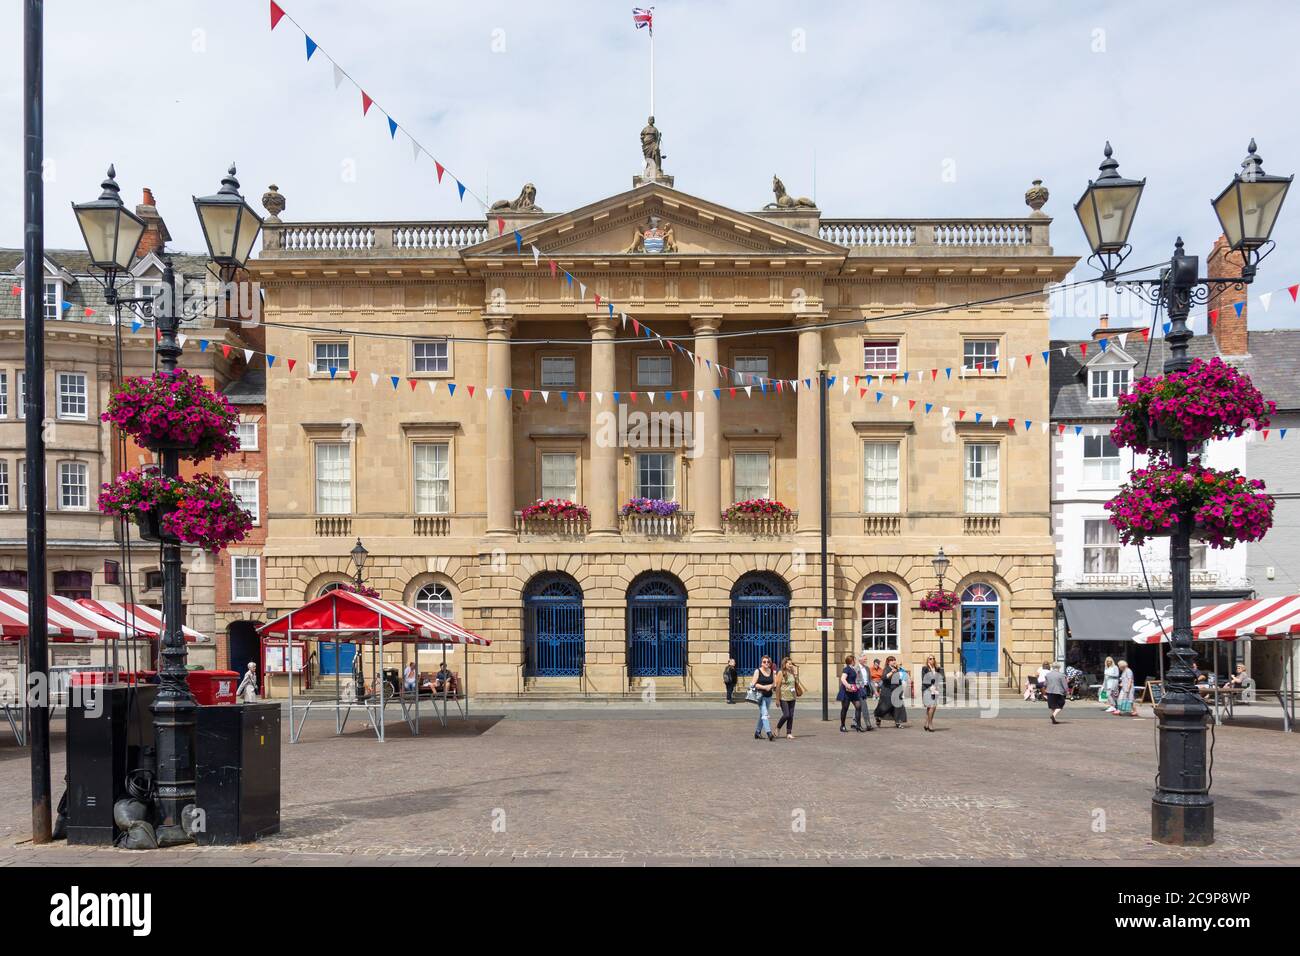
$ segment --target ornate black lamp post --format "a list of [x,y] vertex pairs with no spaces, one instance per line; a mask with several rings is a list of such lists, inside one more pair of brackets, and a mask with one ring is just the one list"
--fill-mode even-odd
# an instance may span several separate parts
[[[183,635],[180,542],[176,537],[162,535],[164,631],[160,641],[159,689],[152,708],[156,753],[155,787],[158,813],[157,838],[161,846],[189,841],[183,812],[195,802],[194,725],[195,703],[187,684],[186,649]],[[117,278],[130,267],[144,224],[122,206],[111,166],[98,201],[73,205],[93,265],[104,273],[105,298],[111,305],[137,304],[145,315],[152,315],[160,336],[156,349],[161,372],[175,372],[182,349],[177,338],[181,316],[170,258],[164,261],[162,300],[119,297],[115,285]],[[224,281],[230,281],[244,264],[262,222],[240,198],[233,164],[217,195],[194,200],[209,251]],[[175,478],[179,475],[177,447],[161,450],[163,476]]]
[[[941,593],[944,589],[946,574],[951,562],[941,546],[931,562],[938,582],[938,589]],[[942,634],[944,617],[941,611],[939,615],[939,668],[945,675],[942,692],[943,696],[943,703],[947,704],[946,689],[945,642]]]
[[362,587],[363,583],[362,573],[368,557],[368,552],[363,545],[359,536],[356,544],[350,553],[356,570],[356,585],[358,589]]
[[[1293,177],[1266,176],[1252,139],[1242,170],[1213,203],[1231,250],[1241,253],[1244,262],[1240,278],[1199,278],[1199,257],[1187,255],[1179,237],[1172,257],[1157,280],[1117,280],[1117,270],[1129,252],[1128,235],[1145,180],[1138,182],[1121,179],[1108,142],[1100,177],[1090,183],[1075,208],[1096,260],[1109,284],[1138,294],[1147,302],[1168,311],[1170,329],[1166,336],[1170,354],[1163,368],[1165,374],[1189,369],[1188,343],[1193,334],[1186,324],[1191,305],[1204,303],[1229,287],[1242,291],[1255,277],[1257,264],[1274,248],[1270,235]],[[1159,761],[1157,787],[1152,800],[1152,838],[1160,843],[1203,847],[1214,842],[1213,802],[1207,780],[1206,733],[1209,710],[1194,686],[1191,616],[1190,544],[1194,521],[1190,510],[1184,510],[1170,544],[1173,626],[1163,702],[1155,708],[1159,721]],[[1171,466],[1185,469],[1188,458],[1188,441],[1173,437],[1166,443]]]

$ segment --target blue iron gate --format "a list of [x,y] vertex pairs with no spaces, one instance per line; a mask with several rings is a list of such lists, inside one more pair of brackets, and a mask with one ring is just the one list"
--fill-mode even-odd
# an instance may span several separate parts
[[525,676],[577,676],[581,674],[585,651],[582,598],[581,591],[577,584],[567,577],[549,576],[530,585],[525,598]]
[[962,670],[967,673],[993,673],[998,671],[998,595],[989,585],[975,584],[966,589],[962,596],[961,617],[961,638]]
[[629,593],[628,610],[628,670],[631,677],[683,676],[685,672],[687,637],[685,595],[680,585],[668,578],[656,576],[635,584]]
[[784,584],[773,576],[759,574],[743,576],[733,589],[730,613],[730,656],[735,659],[742,682],[758,668],[763,656],[769,656],[777,667],[790,650],[789,594]]

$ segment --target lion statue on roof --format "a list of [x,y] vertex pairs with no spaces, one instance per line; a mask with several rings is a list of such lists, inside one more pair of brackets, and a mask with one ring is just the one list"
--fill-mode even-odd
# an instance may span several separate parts
[[540,212],[544,211],[535,203],[537,191],[535,186],[531,183],[526,183],[515,200],[501,200],[494,202],[490,208],[494,211],[505,210],[517,211]]

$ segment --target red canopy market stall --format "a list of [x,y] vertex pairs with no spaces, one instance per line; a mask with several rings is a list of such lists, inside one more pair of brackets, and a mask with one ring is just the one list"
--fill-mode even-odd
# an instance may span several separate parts
[[[1290,732],[1294,723],[1295,677],[1293,661],[1293,642],[1300,633],[1300,595],[1285,596],[1223,603],[1192,608],[1191,622],[1194,641],[1215,641],[1216,671],[1218,643],[1242,640],[1281,640],[1286,643],[1281,687],[1265,693],[1275,693],[1282,707],[1284,730]],[[1133,639],[1138,643],[1147,644],[1168,643],[1172,626],[1169,620],[1161,620],[1137,634]],[[1218,718],[1218,696],[1216,692],[1216,722]]]
[[[295,641],[306,639],[371,645],[372,667],[376,680],[376,691],[370,695],[359,689],[355,700],[342,701],[341,676],[335,671],[335,701],[336,735],[342,733],[352,708],[360,706],[380,742],[385,739],[385,707],[394,698],[387,695],[382,670],[381,646],[392,643],[405,644],[433,643],[488,646],[490,641],[434,613],[337,588],[258,628],[265,649],[268,636],[292,648]],[[408,696],[403,680],[396,700],[402,705],[403,717],[414,734],[419,734],[420,696],[418,682],[414,695]],[[296,743],[314,700],[303,705],[301,721],[294,723],[293,682],[289,680],[290,740]],[[433,697],[435,713],[445,725],[447,714],[447,694],[441,695],[443,711],[438,715],[437,694]],[[461,715],[468,716],[468,699]],[[466,663],[466,681],[468,685],[468,657]]]
[[[0,588],[0,643],[18,644],[18,663],[13,694],[3,694],[2,704],[5,717],[19,742],[25,742],[26,714],[25,702],[27,679],[26,654],[29,631],[28,614],[28,594],[24,590]],[[52,643],[89,644],[97,640],[108,642],[129,637],[130,633],[125,626],[79,604],[74,600],[56,595],[47,595],[47,635]],[[50,694],[52,704],[59,691],[51,678]],[[104,643],[106,659],[109,645]]]

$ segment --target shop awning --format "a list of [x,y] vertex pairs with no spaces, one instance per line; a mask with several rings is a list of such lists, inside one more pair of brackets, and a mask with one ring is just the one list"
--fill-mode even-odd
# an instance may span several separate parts
[[[49,639],[58,642],[92,641],[96,639],[107,640],[126,637],[128,633],[123,626],[79,604],[74,600],[56,595],[47,595],[47,631]],[[27,637],[29,632],[28,594],[25,590],[11,589],[0,589],[0,640],[15,641]]]
[[258,631],[263,637],[274,636],[285,637],[292,628],[295,637],[318,637],[328,640],[374,640],[381,630],[385,641],[413,641],[436,643],[490,645],[490,641],[438,615],[404,605],[339,589],[335,589],[291,612],[262,626]]
[[[1151,625],[1156,619],[1150,599],[1127,597],[1098,597],[1094,598],[1061,598],[1060,602],[1064,610],[1069,630],[1068,640],[1123,642],[1132,640],[1137,630]],[[1167,599],[1157,598],[1156,603],[1162,614],[1167,613]]]
[[[1193,608],[1191,618],[1194,640],[1283,639],[1300,636],[1300,595],[1285,596],[1223,603]],[[1172,627],[1172,618],[1167,609],[1162,608],[1160,621],[1142,620],[1133,629],[1138,632],[1132,637],[1136,642],[1150,644],[1167,642],[1167,636]]]
[[[158,639],[162,631],[162,614],[158,609],[136,604],[88,599],[78,599],[77,603],[117,623],[143,637]],[[206,635],[182,624],[182,630],[187,643],[208,643],[209,639]]]

